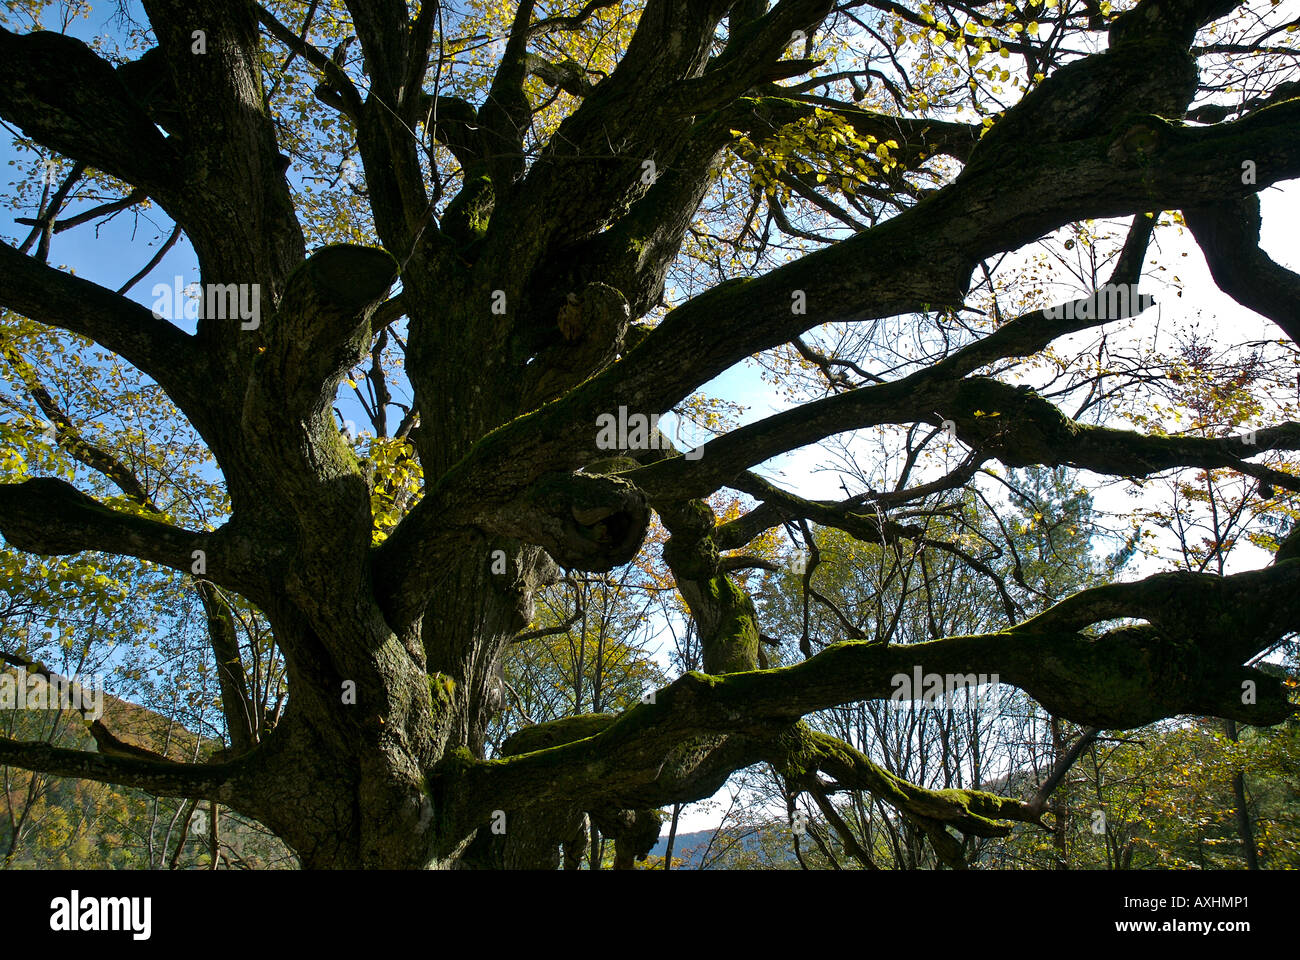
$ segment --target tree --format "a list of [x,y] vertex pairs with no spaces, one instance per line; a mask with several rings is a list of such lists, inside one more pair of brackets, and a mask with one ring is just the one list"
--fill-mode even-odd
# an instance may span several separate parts
[[[764,599],[760,609],[765,627],[780,636],[800,639],[780,648],[791,657],[806,645],[810,654],[842,639],[881,639],[892,644],[922,643],[953,635],[974,635],[997,629],[1005,620],[1040,611],[1062,596],[1110,578],[1125,560],[1125,551],[1102,566],[1089,549],[1096,527],[1092,502],[1070,470],[1013,470],[1003,479],[1009,502],[998,504],[996,517],[970,489],[948,503],[947,511],[928,516],[920,551],[903,551],[890,544],[865,544],[834,528],[802,531],[810,558],[801,574],[791,571],[777,575],[783,586]],[[798,782],[769,777],[766,808],[769,817],[780,801],[805,793],[805,836],[819,848],[825,863],[913,869],[939,862],[965,865],[984,859],[984,847],[1003,843],[975,835],[955,847],[925,816],[903,815],[878,797],[880,784],[894,778],[936,791],[974,787],[1027,798],[1035,796],[1058,758],[1050,757],[1044,769],[1031,770],[1043,745],[1034,720],[1035,707],[1025,696],[989,686],[930,702],[891,699],[847,704],[806,717],[810,726],[851,746],[880,768],[873,790],[806,778]],[[818,858],[818,851],[799,851],[800,863]],[[1057,809],[1053,829],[1064,828]]]
[[[1259,249],[1260,190],[1300,175],[1299,110],[1285,7],[1228,0],[966,4],[871,0],[657,0],[455,5],[384,0],[262,4],[238,0],[143,0],[142,53],[119,61],[64,33],[30,27],[44,3],[12,6],[0,35],[0,115],[37,154],[16,202],[36,208],[26,242],[0,245],[0,307],[81,348],[91,340],[154,383],[214,461],[229,509],[183,514],[152,496],[177,478],[130,482],[148,464],[46,412],[54,442],[80,465],[72,480],[44,474],[0,484],[0,531],[12,549],[42,556],[117,554],[192,576],[206,600],[228,748],[195,764],[107,749],[89,753],[0,738],[0,763],[222,804],[268,826],[310,867],[551,864],[585,813],[616,843],[615,864],[627,867],[654,842],[658,807],[708,796],[734,771],[765,760],[789,778],[861,786],[946,835],[997,836],[1040,815],[1032,804],[979,791],[883,782],[867,757],[799,718],[840,703],[889,698],[895,674],[997,674],[1064,719],[1093,728],[1131,728],[1187,712],[1270,726],[1293,712],[1280,679],[1244,664],[1300,625],[1300,539],[1283,538],[1273,560],[1245,573],[1171,572],[1084,590],[992,631],[907,645],[849,639],[784,669],[757,671],[762,633],[754,602],[735,576],[750,541],[781,522],[808,522],[911,551],[946,492],[971,485],[983,464],[1071,466],[1134,479],[1186,468],[1236,471],[1290,500],[1300,487],[1281,457],[1300,446],[1300,424],[1286,419],[1241,438],[1127,430],[1102,421],[1124,402],[1141,403],[1151,374],[1064,363],[1054,392],[1022,378],[1069,337],[1101,336],[1150,305],[1137,291],[1152,234],[1184,218],[1221,289],[1296,339],[1298,278]],[[489,760],[482,748],[502,701],[501,657],[532,619],[535,595],[567,571],[606,573],[635,559],[654,513],[669,534],[661,552],[698,631],[703,664],[629,709],[532,725]],[[63,231],[143,205],[159,209],[200,266],[200,307],[187,313],[126,296],[47,262]],[[663,436],[656,421],[721,373],[756,353],[816,377],[822,395],[695,445]],[[840,501],[806,499],[754,471],[770,458],[831,436],[895,426],[895,473]],[[1101,217],[1125,221],[1102,288],[1053,304],[1006,257],[1056,230]],[[254,697],[248,651],[231,630],[231,604],[255,608],[283,658],[289,699],[281,712]],[[719,523],[704,499],[726,487],[753,499],[744,515]],[[335,404],[363,402],[374,436],[363,443]],[[83,493],[89,471],[114,482],[122,499]],[[826,335],[851,324],[859,353]]]

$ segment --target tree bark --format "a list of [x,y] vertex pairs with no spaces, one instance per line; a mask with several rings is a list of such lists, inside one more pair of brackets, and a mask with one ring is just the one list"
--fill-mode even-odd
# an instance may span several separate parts
[[[0,33],[0,116],[40,144],[118,178],[155,200],[192,241],[204,284],[257,284],[264,315],[252,330],[231,317],[203,317],[191,336],[120,295],[0,244],[0,305],[46,325],[90,337],[161,384],[213,453],[228,486],[233,515],[218,531],[199,531],[110,508],[55,478],[0,485],[0,532],[19,550],[58,555],[98,549],[187,571],[201,550],[211,585],[243,595],[266,614],[286,662],[291,699],[274,730],[232,734],[232,751],[209,764],[181,764],[0,740],[0,762],[222,804],[268,825],[312,868],[491,866],[547,868],[578,863],[592,836],[613,838],[616,868],[632,867],[658,837],[657,807],[709,797],[738,768],[767,761],[808,785],[822,771],[897,808],[950,866],[964,865],[950,826],[969,836],[999,836],[1039,815],[1029,805],[975,790],[932,791],[893,777],[847,745],[803,725],[804,714],[856,699],[890,697],[897,672],[996,673],[1075,724],[1126,728],[1187,712],[1269,725],[1293,713],[1281,682],[1243,664],[1300,624],[1300,563],[1291,544],[1268,568],[1224,577],[1171,573],[1085,591],[1004,630],[902,647],[859,641],[838,644],[794,667],[760,671],[757,608],[719,558],[785,519],[816,519],[883,543],[922,535],[849,502],[816,504],[755,483],[749,469],[772,457],[847,430],[890,424],[951,423],[958,440],[1005,465],[1064,464],[1135,478],[1180,466],[1229,467],[1294,492],[1300,480],[1246,460],[1257,451],[1300,449],[1300,423],[1263,428],[1249,453],[1239,440],[1152,436],[1077,423],[1044,398],[977,372],[1113,318],[1029,312],[914,374],[810,402],[710,441],[695,456],[600,448],[596,418],[620,409],[658,415],[737,362],[819,326],[962,304],[977,264],[1076,220],[1184,208],[1220,282],[1291,331],[1294,276],[1255,250],[1254,194],[1300,172],[1300,99],[1281,97],[1228,122],[1197,129],[1178,122],[1197,89],[1192,37],[1233,4],[1146,0],[1111,24],[1109,49],[1055,70],[988,130],[838,108],[855,129],[898,137],[901,158],[939,152],[965,164],[956,180],[875,227],[754,279],[731,279],[673,309],[650,333],[634,326],[651,312],[734,130],[761,134],[817,107],[771,82],[796,68],[782,57],[795,30],[811,31],[832,12],[831,0],[784,0],[774,5],[648,0],[618,68],[591,88],[530,58],[528,40],[558,27],[521,2],[487,100],[479,106],[425,92],[437,18],[395,0],[348,0],[369,83],[363,95],[342,67],[257,5],[229,0],[144,0],[160,51],[123,74],[79,41],[52,32]],[[655,509],[672,535],[663,554],[700,629],[706,673],[688,673],[620,716],[590,715],[532,728],[501,759],[484,758],[485,729],[499,706],[503,651],[531,620],[534,593],[563,567],[602,572],[634,559]],[[379,246],[331,245],[307,253],[264,96],[262,28],[318,72],[317,96],[354,129]],[[348,370],[368,357],[397,280],[409,329],[406,364],[421,422],[411,433],[427,481],[420,502],[375,546],[369,476],[335,425],[331,403]],[[584,94],[552,139],[525,158],[530,75]],[[438,220],[414,129],[427,121],[464,167],[461,192]],[[726,486],[761,490],[757,518],[720,525],[702,499]],[[1149,230],[1138,227],[1116,274],[1137,277]],[[207,23],[207,56],[190,52],[193,23]],[[1123,617],[1144,623],[1092,635],[1091,626]],[[1254,158],[1259,182],[1242,181],[1240,158]],[[231,714],[248,698],[234,684],[225,699]],[[715,51],[717,29],[728,14],[729,40]],[[807,312],[791,310],[792,291],[806,294]],[[138,79],[157,77],[145,104]]]

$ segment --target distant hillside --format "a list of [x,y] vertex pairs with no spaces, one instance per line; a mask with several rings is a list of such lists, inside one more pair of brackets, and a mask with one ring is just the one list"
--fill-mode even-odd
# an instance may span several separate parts
[[[674,869],[781,869],[797,867],[797,862],[789,838],[789,827],[780,821],[774,821],[764,826],[718,831],[708,830],[677,834],[673,850]],[[666,853],[667,839],[664,835],[650,853],[661,859]],[[701,866],[707,853],[708,866]]]
[[[711,829],[689,833],[678,833],[674,842],[673,855],[674,861],[681,859],[681,869],[699,869],[699,862],[715,832]],[[651,850],[651,855],[661,858],[667,853],[667,838],[665,834]]]
[[[157,799],[130,788],[32,773],[13,767],[0,766],[0,869],[211,869],[212,855],[208,804],[200,801],[193,810],[186,800]],[[197,735],[182,724],[151,709],[103,693],[101,723],[116,743],[104,753],[143,749],[179,762],[199,762],[222,746],[219,741]],[[0,697],[0,735],[19,740],[48,742],[67,749],[99,752],[101,748],[79,711],[71,709],[46,709],[18,703],[12,695],[18,681],[34,693],[44,686],[39,677],[12,669],[1,670],[9,696]],[[224,808],[218,808],[217,869],[296,867],[296,858],[267,830]]]

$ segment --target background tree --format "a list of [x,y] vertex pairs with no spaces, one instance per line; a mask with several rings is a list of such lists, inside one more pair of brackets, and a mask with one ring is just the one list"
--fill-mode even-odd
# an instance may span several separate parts
[[[888,699],[896,673],[997,673],[1056,716],[1087,728],[1126,729],[1189,713],[1270,726],[1293,713],[1281,679],[1247,664],[1300,624],[1298,541],[1282,531],[1255,570],[1174,571],[1079,591],[1026,618],[1012,605],[996,628],[902,645],[878,625],[793,665],[757,673],[764,629],[740,576],[748,544],[781,523],[814,524],[915,555],[932,493],[974,485],[980,467],[1072,466],[1115,478],[1231,469],[1290,501],[1300,486],[1281,458],[1300,443],[1300,427],[1265,393],[1250,443],[1222,432],[1121,425],[1167,376],[1085,361],[1066,346],[1116,330],[1149,304],[1135,294],[1153,236],[1184,220],[1222,289],[1295,339],[1297,277],[1259,249],[1259,191],[1300,174],[1292,19],[1285,6],[1220,0],[998,4],[732,0],[491,4],[145,0],[124,10],[119,44],[33,28],[48,4],[10,5],[0,32],[0,114],[27,153],[27,178],[14,189],[27,237],[0,246],[0,294],[8,340],[35,329],[40,345],[83,337],[138,371],[154,403],[210,461],[221,494],[183,510],[165,471],[149,474],[162,417],[135,429],[100,414],[58,419],[22,366],[68,353],[19,345],[15,391],[40,407],[71,474],[49,461],[0,485],[0,530],[11,549],[44,557],[125,556],[189,576],[204,604],[228,747],[192,762],[0,739],[0,762],[40,773],[107,781],[165,796],[219,803],[269,827],[309,866],[554,865],[589,816],[628,867],[658,835],[658,807],[711,795],[733,771],[766,761],[787,780],[863,789],[946,838],[1000,836],[1041,816],[1036,804],[964,786],[940,791],[880,775],[868,756],[800,718],[842,703]],[[636,558],[654,514],[668,534],[660,552],[698,631],[701,665],[629,709],[534,724],[485,755],[505,654],[534,618],[536,595],[567,572],[608,573]],[[160,245],[185,244],[199,266],[202,309],[184,313],[130,297],[159,254],[109,287],[50,265],[62,232],[130,210],[158,211]],[[702,385],[756,353],[774,370],[797,363],[822,385],[788,410],[715,434],[687,403]],[[895,453],[841,501],[807,499],[753,470],[781,453],[856,431],[880,436]],[[1080,223],[1092,269],[1118,287],[1060,302],[1010,254]],[[283,661],[285,700],[249,683],[272,644]],[[672,409],[702,425],[673,443],[647,421]],[[706,498],[724,489],[750,497],[748,510],[721,522]],[[242,608],[263,624],[241,641],[230,620]],[[369,421],[369,440],[348,421],[346,399]],[[1090,226],[1118,220],[1121,242]]]

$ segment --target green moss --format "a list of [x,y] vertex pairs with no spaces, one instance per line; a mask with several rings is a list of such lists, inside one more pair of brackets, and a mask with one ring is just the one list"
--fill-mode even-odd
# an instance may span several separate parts
[[443,219],[444,230],[464,242],[478,241],[486,234],[495,202],[494,188],[490,177],[485,173],[476,176],[467,175],[461,190],[449,205]]
[[631,471],[639,468],[641,464],[630,457],[616,456],[592,462],[583,468],[582,473],[594,475],[609,475]]
[[456,685],[454,679],[440,672],[429,676],[428,681],[431,696],[434,701],[449,704],[454,701]]
[[730,673],[754,670],[758,662],[759,630],[756,612],[752,601],[747,594],[723,573],[704,581],[703,586],[709,603],[713,605],[717,620],[707,632],[702,632],[701,638],[706,664],[712,673]]
[[459,774],[472,767],[495,763],[500,761],[486,761],[476,758],[466,745],[448,749],[438,766],[437,775],[442,776]]
[[607,713],[593,713],[564,718],[524,728],[511,736],[502,746],[502,756],[513,756],[536,751],[589,738],[607,730],[615,721],[618,715]]

